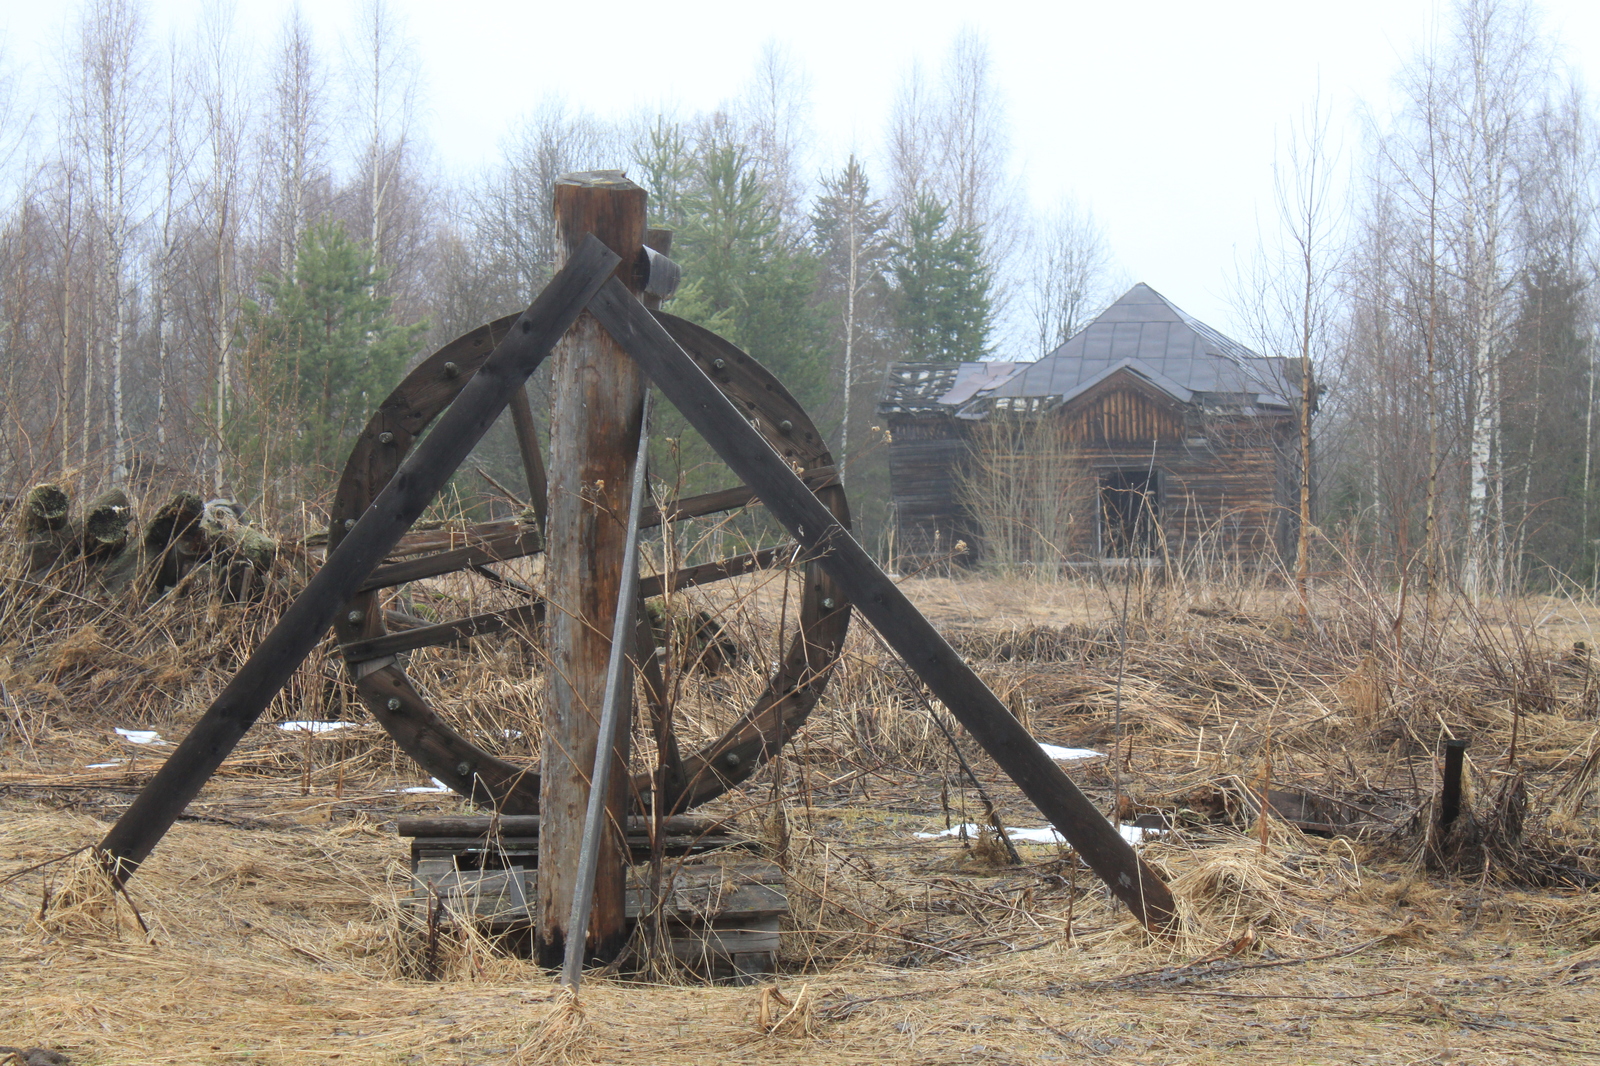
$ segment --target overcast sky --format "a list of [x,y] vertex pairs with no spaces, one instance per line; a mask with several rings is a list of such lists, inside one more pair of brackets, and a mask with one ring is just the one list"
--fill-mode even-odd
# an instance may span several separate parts
[[[1320,89],[1349,159],[1360,149],[1362,107],[1387,110],[1392,76],[1427,38],[1444,8],[1427,0],[1228,0],[1007,4],[814,0],[801,4],[677,3],[536,4],[489,0],[393,0],[415,43],[422,70],[423,128],[438,159],[460,177],[495,160],[503,132],[548,93],[562,93],[574,105],[611,118],[660,106],[687,115],[738,96],[767,40],[782,42],[811,78],[812,172],[835,168],[852,149],[867,159],[880,189],[885,185],[879,147],[895,91],[914,61],[935,75],[954,34],[969,25],[987,38],[1008,112],[1014,171],[1033,207],[1041,210],[1068,195],[1095,211],[1127,280],[1146,282],[1198,317],[1229,331],[1237,326],[1230,304],[1235,262],[1255,249],[1259,224],[1274,225],[1272,169],[1277,145]],[[0,0],[5,55],[24,80],[38,83],[75,7],[24,0]],[[1600,1],[1558,0],[1543,7],[1564,62],[1582,73],[1600,67]],[[334,60],[354,21],[354,0],[303,4],[326,60]],[[238,28],[267,54],[291,0],[249,0],[234,7]],[[186,32],[205,5],[197,0],[154,0],[156,33]]]

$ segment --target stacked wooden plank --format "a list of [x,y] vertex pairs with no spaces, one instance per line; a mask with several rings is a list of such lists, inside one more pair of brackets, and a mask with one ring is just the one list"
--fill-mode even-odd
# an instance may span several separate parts
[[[772,971],[776,966],[781,918],[789,912],[780,869],[751,852],[749,844],[736,836],[730,823],[702,817],[672,816],[653,827],[649,818],[629,818],[626,835],[632,860],[626,896],[627,921],[651,920],[665,934],[677,963],[710,980],[741,980]],[[424,922],[431,911],[471,920],[485,931],[522,951],[536,919],[540,816],[426,817],[399,819],[398,834],[411,838],[412,890],[408,903],[414,917]],[[664,864],[660,882],[652,882],[649,864],[652,831],[658,832]]]

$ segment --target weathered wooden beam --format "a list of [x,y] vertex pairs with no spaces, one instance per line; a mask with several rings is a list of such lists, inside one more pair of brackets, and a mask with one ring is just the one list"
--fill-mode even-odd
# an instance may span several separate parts
[[449,622],[424,626],[341,645],[340,652],[348,663],[358,663],[428,647],[458,644],[479,636],[494,634],[515,626],[537,625],[544,620],[545,608],[542,600],[502,611],[482,613]]
[[572,890],[572,900],[562,980],[575,993],[580,984],[587,946],[575,933],[587,928],[594,898],[602,839],[613,835],[608,820],[606,797],[617,745],[628,730],[631,716],[633,669],[627,656],[636,639],[635,612],[639,604],[638,585],[640,517],[648,478],[650,393],[645,393],[634,464],[630,476],[629,502],[621,560],[622,564],[605,675],[601,714],[585,815],[578,869]]
[[546,524],[548,509],[548,481],[530,402],[525,386],[515,391],[510,398],[510,408],[515,436],[522,461],[531,505],[534,510],[541,531]]
[[[588,930],[569,928],[591,774],[597,749],[599,722],[626,536],[624,524],[644,390],[640,369],[590,315],[583,315],[558,347],[553,376],[547,567],[547,626],[555,655],[542,722],[541,771],[542,861],[534,953],[541,964],[555,969],[563,963],[568,937],[587,938],[587,957],[608,960],[620,953],[627,936],[624,889],[627,850],[618,833],[608,832],[600,850]],[[553,207],[560,244],[569,254],[591,233],[620,256],[623,292],[637,292],[645,228],[646,192],[616,171],[573,174],[556,181]],[[616,750],[605,811],[618,825],[628,812],[627,733],[623,733]]]
[[504,534],[482,542],[381,566],[373,570],[362,584],[360,591],[368,591],[464,570],[478,565],[524,557],[544,550],[545,538],[536,527],[524,527],[514,532]]
[[589,305],[593,314],[641,366],[652,381],[746,483],[757,491],[764,505],[831,574],[884,637],[1123,902],[1152,931],[1166,928],[1176,916],[1171,892],[1020,723],[774,451],[756,429],[623,286],[610,281]]
[[1467,739],[1451,739],[1444,742],[1444,772],[1438,807],[1437,824],[1441,835],[1450,828],[1460,815],[1462,802],[1464,758],[1468,743]]
[[[444,837],[467,838],[496,836],[515,837],[538,837],[541,831],[541,817],[537,815],[503,816],[496,817],[474,816],[431,816],[401,817],[396,820],[396,835],[417,838]],[[734,824],[729,820],[702,816],[676,815],[660,819],[660,830],[675,835],[699,835],[727,830]],[[626,832],[630,835],[649,833],[652,828],[652,818],[645,816],[630,816],[626,822]]]
[[674,591],[771,568],[776,560],[776,549],[769,548],[754,552],[680,569],[669,575],[653,575],[640,580],[640,596],[647,599],[661,595],[667,591]]
[[421,514],[502,411],[512,388],[520,388],[616,266],[618,256],[595,240],[572,250],[565,266],[531,305],[415,451],[410,456],[238,672],[102,841],[99,850],[119,883],[130,877],[330,627],[339,610],[356,594],[364,578],[384,558]]

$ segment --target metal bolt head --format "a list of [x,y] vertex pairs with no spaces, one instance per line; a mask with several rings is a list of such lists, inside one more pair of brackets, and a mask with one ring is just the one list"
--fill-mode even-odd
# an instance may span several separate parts
[[725,764],[729,769],[737,768],[741,762],[740,756],[734,752],[729,752],[722,758]]
[[386,705],[387,709],[392,712],[401,710],[402,702],[398,697],[392,697],[387,700]]
[[346,530],[353,529],[357,523],[356,518],[348,518],[344,520],[343,526]]
[[456,765],[456,772],[463,777],[470,776],[472,772],[472,767],[469,762],[463,761]]
[[713,361],[713,369],[720,370],[724,369],[726,365],[725,360],[721,358],[718,358]]
[[778,427],[781,432],[785,434],[788,434],[792,432],[794,427],[792,421],[786,419],[781,421]]
[[364,612],[359,609],[348,611],[346,618],[347,622],[353,625],[362,623],[365,617]]
[[821,600],[821,606],[825,609],[832,610],[835,606],[836,601],[831,597],[826,597]]
[[381,443],[387,445],[393,444],[395,440],[395,435],[389,431],[384,431],[380,433],[378,438]]
[[453,379],[459,376],[460,371],[458,365],[454,362],[446,362],[443,366],[443,370],[444,374],[447,379]]

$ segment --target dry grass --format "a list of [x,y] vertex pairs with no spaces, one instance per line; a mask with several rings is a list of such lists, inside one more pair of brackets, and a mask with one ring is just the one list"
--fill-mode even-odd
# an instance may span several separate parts
[[[1093,582],[1044,586],[913,578],[906,586],[1044,741],[1117,753],[1069,769],[1102,808],[1167,812],[1180,830],[1142,846],[1181,901],[1172,936],[1148,940],[1068,850],[1022,844],[1023,866],[1010,866],[993,841],[917,840],[913,833],[981,819],[978,799],[908,682],[865,633],[854,634],[823,707],[779,763],[718,803],[764,839],[785,871],[793,916],[783,935],[783,973],[762,988],[600,978],[585,982],[580,1008],[562,1003],[552,979],[445,914],[433,949],[397,902],[408,886],[404,847],[388,825],[400,812],[464,810],[453,798],[399,792],[421,778],[372,724],[316,736],[262,728],[250,734],[121,897],[84,854],[50,862],[99,839],[162,754],[116,738],[112,726],[154,728],[175,740],[215,693],[298,579],[289,558],[267,604],[224,606],[195,589],[140,610],[101,602],[70,574],[46,589],[5,586],[0,653],[0,1044],[55,1046],[81,1063],[246,1062],[1035,1063],[1100,1057],[1117,1062],[1552,1062],[1600,1054],[1591,1026],[1600,943],[1595,891],[1560,883],[1596,870],[1597,679],[1574,641],[1594,643],[1592,602],[1528,598],[1474,610],[1444,603],[1425,621],[1413,603],[1395,641],[1396,596],[1355,580],[1321,591],[1311,626],[1281,590],[1246,582],[1142,585],[1126,590]],[[470,734],[513,757],[533,759],[543,661],[537,647],[514,637],[415,656],[409,669]],[[795,591],[780,574],[686,594],[686,604],[719,611],[750,655],[719,675],[677,673],[686,740],[716,734],[749,704]],[[1514,847],[1477,850],[1472,864],[1429,869],[1421,846],[1438,777],[1433,753],[1448,734],[1472,736],[1473,817],[1488,819],[1507,774],[1521,773],[1528,800]],[[1315,795],[1362,795],[1379,814],[1362,839],[1310,837],[1275,819],[1261,836],[1245,800],[1262,782]],[[510,604],[510,593],[456,579],[426,584],[392,606],[429,619]],[[348,709],[326,658],[310,663],[269,717],[313,718]],[[1037,814],[976,749],[963,749],[1009,824],[1040,825]]]

